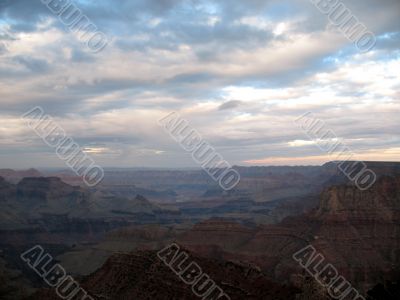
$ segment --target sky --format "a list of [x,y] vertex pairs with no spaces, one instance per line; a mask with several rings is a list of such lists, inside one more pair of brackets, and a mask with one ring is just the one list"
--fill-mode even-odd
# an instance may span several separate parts
[[100,165],[106,167],[194,167],[197,163],[158,125],[158,120],[172,112],[180,113],[231,165],[319,165],[335,158],[320,150],[293,121],[309,111],[323,121],[360,160],[400,161],[400,131],[399,127],[400,99],[400,0],[354,0],[341,2],[377,37],[376,47],[364,54],[349,40],[308,0],[117,0],[76,0],[72,1],[110,41],[102,51],[94,54],[41,0],[0,0],[0,168],[63,167],[65,163],[19,117],[34,106],[40,106]]

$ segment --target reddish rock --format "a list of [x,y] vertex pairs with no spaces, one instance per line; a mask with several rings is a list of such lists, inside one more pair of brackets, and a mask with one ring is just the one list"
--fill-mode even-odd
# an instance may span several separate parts
[[[159,259],[154,251],[139,251],[134,253],[123,253],[114,255],[97,271],[82,281],[82,286],[96,299],[102,299],[117,300],[121,299],[132,300],[143,300],[147,299],[166,300],[177,299],[182,300],[201,299],[191,292],[191,286],[186,284],[168,267]],[[296,293],[300,293],[298,289],[273,282],[263,275],[260,271],[249,266],[203,258],[189,252],[189,261],[195,261],[210,278],[233,300],[241,300],[245,299],[254,300],[294,300]],[[52,290],[43,290],[32,296],[31,300],[54,300],[58,299]]]

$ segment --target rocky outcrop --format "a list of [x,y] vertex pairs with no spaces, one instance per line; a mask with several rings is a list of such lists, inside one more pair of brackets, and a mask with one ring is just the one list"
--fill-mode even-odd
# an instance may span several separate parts
[[12,184],[7,181],[2,177],[0,177],[0,203],[6,204],[9,200],[14,199],[15,199],[16,195],[16,189],[15,185]]
[[0,169],[0,177],[2,177],[8,181],[8,182],[16,184],[17,183],[22,179],[26,177],[39,177],[43,176],[40,172],[35,169],[21,170],[18,171],[10,169]]
[[359,218],[366,221],[371,220],[394,221],[399,219],[400,205],[400,176],[396,177],[382,177],[376,185],[367,191],[363,191],[351,186],[336,186],[326,189],[322,195],[318,210],[313,214],[317,217],[321,217],[325,218],[332,216],[346,220],[348,219],[354,222]]
[[16,202],[27,212],[29,212],[30,217],[40,217],[41,214],[77,214],[79,210],[87,209],[90,198],[89,193],[81,188],[68,185],[56,177],[41,177],[37,178],[23,178],[17,185],[17,197]]
[[191,230],[183,234],[179,237],[179,241],[188,247],[195,248],[197,252],[202,248],[204,251],[213,250],[214,254],[217,250],[211,246],[215,245],[225,250],[223,251],[234,251],[240,247],[242,247],[253,238],[255,233],[253,229],[249,228],[237,223],[215,218],[195,225]]
[[[177,299],[184,300],[200,299],[191,292],[191,286],[186,284],[168,267],[157,257],[156,252],[150,251],[140,251],[136,252],[116,254],[109,258],[105,264],[97,271],[81,282],[82,286],[96,299],[104,299],[117,300],[121,299],[132,300],[158,299],[163,300]],[[206,274],[233,300],[251,299],[256,300],[262,299],[267,300],[295,300],[295,294],[299,292],[296,288],[282,285],[271,281],[258,270],[251,267],[233,263],[207,259],[189,252],[189,260],[197,263]],[[41,291],[30,299],[35,300],[43,300],[58,299],[51,291]]]
[[[304,270],[293,258],[293,254],[308,245],[312,245],[324,256],[326,264],[331,263],[348,280],[363,293],[382,280],[395,278],[400,268],[400,220],[399,212],[400,176],[387,177],[383,176],[369,191],[361,191],[350,185],[341,185],[328,188],[322,193],[319,206],[312,212],[295,217],[290,217],[275,225],[261,225],[254,228],[222,219],[215,218],[195,225],[187,232],[177,235],[178,242],[200,256],[256,266],[270,277],[288,283],[292,275],[303,274]],[[140,248],[140,244],[145,244],[150,249],[172,240],[175,233],[160,228],[140,229],[132,227],[126,230],[117,230],[109,235],[108,242],[119,243],[126,241],[132,246]],[[304,297],[308,297],[306,292]]]
[[28,233],[34,234],[43,232],[62,233],[94,233],[99,232],[103,233],[109,230],[128,225],[131,222],[140,222],[144,220],[156,221],[159,213],[164,211],[141,196],[130,198],[108,196],[98,192],[94,193],[80,187],[68,185],[56,177],[42,177],[24,178],[16,185],[9,183],[0,177],[0,201],[2,205],[0,228],[4,240],[9,240],[13,235],[18,236],[24,234],[23,229]]
[[148,200],[139,195],[132,199],[130,198],[108,196],[101,193],[93,193],[78,186],[72,186],[65,183],[56,177],[40,177],[24,178],[16,185],[7,182],[0,176],[0,201],[5,202],[13,206],[24,214],[29,218],[36,218],[45,215],[67,215],[70,217],[86,217],[113,216],[113,211],[117,212],[120,211],[127,214],[131,213],[150,213],[161,209],[156,206],[151,204]]
[[260,226],[255,229],[239,230],[230,224],[213,226],[208,223],[199,225],[183,236],[180,241],[194,251],[198,249],[202,254],[215,255],[228,259],[247,261],[257,265],[271,276],[283,280],[288,280],[291,274],[301,273],[305,271],[292,259],[293,254],[308,245],[312,245],[325,257],[325,261],[334,265],[342,275],[358,288],[365,292],[375,284],[384,278],[391,279],[399,273],[400,263],[400,176],[389,177],[383,175],[372,188],[366,191],[361,191],[350,185],[335,186],[327,189],[322,193],[319,207],[310,213],[295,217],[287,218],[279,224],[273,225]]
[[[241,266],[246,265],[260,270],[269,277],[284,282],[290,282],[294,275],[304,274],[304,270],[293,258],[293,254],[310,244],[324,256],[326,264],[330,263],[354,286],[364,293],[382,280],[396,278],[400,269],[400,176],[387,177],[383,176],[369,191],[361,191],[351,185],[339,185],[328,188],[322,193],[319,206],[312,212],[295,217],[290,217],[275,225],[262,225],[255,228],[216,218],[197,224],[189,231],[178,236],[178,242],[197,255],[223,261],[233,261]],[[129,265],[134,263],[135,268],[144,274],[150,266],[147,255],[123,254],[114,257],[103,266],[100,273],[94,273],[86,283],[93,288],[95,293],[109,297],[113,295],[123,296],[119,291],[132,289],[133,295],[147,284],[140,279],[129,277],[128,272],[122,264]],[[127,240],[128,246],[140,248],[140,244],[146,244],[150,249],[159,246],[161,241],[171,241],[175,233],[161,228],[132,228],[117,230],[108,235],[108,245]],[[317,289],[312,281],[305,279],[300,286],[304,293],[301,294],[304,299],[320,295],[321,291]],[[115,278],[129,278],[133,282],[140,281],[131,287],[126,283],[114,282],[112,278],[107,279],[108,285],[103,286],[99,278],[108,272],[115,274]],[[175,291],[175,285],[180,282],[169,282],[167,286]],[[140,197],[135,200],[145,205],[145,199]],[[180,296],[185,297],[190,295],[176,293]],[[123,275],[117,275],[120,268]],[[146,278],[151,282],[156,279]]]
[[7,265],[6,261],[2,258],[0,258],[0,299],[7,300],[25,299],[28,295],[35,291],[30,285],[29,281],[23,276],[22,272],[18,271],[19,270],[10,269]]
[[396,300],[400,299],[400,280],[396,282],[385,281],[384,283],[380,283],[374,287],[369,291],[368,292],[368,300]]

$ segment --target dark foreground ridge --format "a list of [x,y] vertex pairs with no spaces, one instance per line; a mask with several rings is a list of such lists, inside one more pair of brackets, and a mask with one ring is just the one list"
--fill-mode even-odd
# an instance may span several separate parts
[[[156,251],[139,251],[137,252],[116,254],[109,258],[103,267],[82,281],[82,286],[96,299],[104,299],[117,300],[121,299],[132,300],[143,300],[147,299],[166,300],[175,299],[192,300],[201,299],[192,293],[191,287],[180,280],[178,276],[159,259]],[[233,300],[253,299],[278,300],[295,300],[295,294],[300,293],[298,289],[278,284],[270,280],[258,270],[250,266],[239,265],[234,263],[208,259],[189,252],[190,261],[195,261],[215,282]],[[29,300],[54,300],[59,299],[53,290],[41,290]]]

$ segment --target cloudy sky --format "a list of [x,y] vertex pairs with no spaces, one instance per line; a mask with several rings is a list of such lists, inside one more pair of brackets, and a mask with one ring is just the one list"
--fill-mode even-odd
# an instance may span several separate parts
[[363,54],[308,0],[73,0],[75,4],[111,41],[100,53],[94,53],[39,0],[0,0],[0,167],[22,168],[64,166],[51,149],[22,122],[20,115],[35,106],[40,106],[103,167],[190,167],[196,164],[158,125],[157,120],[173,111],[178,112],[232,164],[246,165],[317,164],[333,159],[321,151],[292,121],[310,110],[325,123],[362,160],[400,160],[400,0],[356,0],[342,1],[365,26],[376,35],[377,43],[374,49]]

